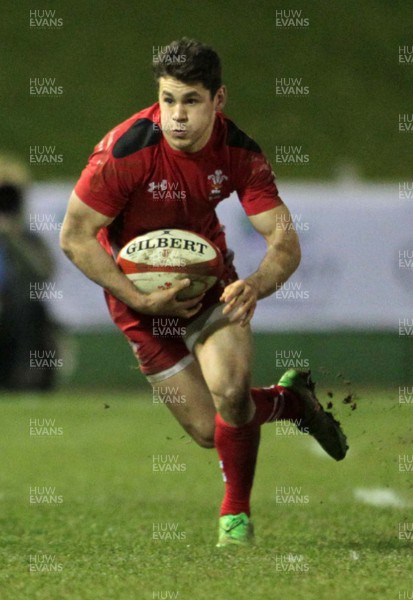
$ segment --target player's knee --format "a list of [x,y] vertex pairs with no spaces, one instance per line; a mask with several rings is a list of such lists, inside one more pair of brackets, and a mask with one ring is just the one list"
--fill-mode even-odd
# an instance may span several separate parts
[[222,381],[211,390],[212,394],[217,397],[223,402],[228,405],[237,405],[242,403],[247,395],[247,397],[249,396],[250,382],[250,377],[248,373],[242,374],[237,373],[232,376],[228,376],[226,380]]
[[243,420],[246,409],[248,407],[250,400],[250,389],[249,376],[239,377],[220,386],[216,389],[211,391],[215,399],[219,413],[229,415],[230,419],[237,422],[239,419]]
[[190,432],[192,439],[202,448],[214,448],[215,444],[214,443],[214,431],[210,429],[206,429],[205,427],[193,427]]
[[203,423],[199,424],[194,424],[188,427],[188,431],[191,436],[196,443],[201,447],[206,448],[214,448],[214,427],[212,427]]
[[194,440],[201,447],[206,449],[210,449],[215,447],[213,436],[212,438],[200,437],[194,438]]

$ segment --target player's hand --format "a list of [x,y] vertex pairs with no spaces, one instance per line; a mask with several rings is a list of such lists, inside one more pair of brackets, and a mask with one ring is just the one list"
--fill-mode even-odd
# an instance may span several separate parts
[[255,285],[251,282],[247,280],[238,280],[225,287],[225,288],[219,300],[227,305],[223,309],[223,315],[229,315],[229,322],[239,322],[241,326],[245,327],[251,320],[255,311],[258,298],[258,291]]
[[145,296],[140,295],[139,305],[134,309],[144,314],[170,316],[185,318],[189,318],[197,314],[202,309],[202,300],[205,294],[205,292],[194,298],[186,300],[178,300],[176,297],[179,292],[191,285],[190,279],[184,279],[178,281],[170,288],[166,290],[157,290]]

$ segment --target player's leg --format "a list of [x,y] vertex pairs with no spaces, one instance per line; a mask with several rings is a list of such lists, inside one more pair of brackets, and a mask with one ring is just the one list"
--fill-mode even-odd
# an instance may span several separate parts
[[322,410],[314,394],[314,388],[308,376],[294,371],[287,372],[276,386],[250,389],[251,335],[249,328],[243,328],[236,324],[227,324],[215,330],[202,342],[195,345],[195,353],[200,363],[203,374],[217,409],[215,436],[215,445],[220,458],[226,486],[224,499],[221,507],[220,532],[220,544],[247,542],[251,537],[251,529],[248,519],[250,512],[250,499],[258,450],[261,424],[281,419],[294,420],[298,426],[308,425],[308,429],[327,451],[338,460],[344,457],[346,450],[346,439],[332,416]]
[[255,407],[250,394],[250,372],[252,348],[251,333],[249,328],[242,328],[236,324],[227,324],[211,333],[203,343],[198,343],[194,350],[200,364],[206,382],[211,392],[217,411],[215,422],[215,442],[225,482],[225,493],[220,512],[220,530],[219,545],[230,543],[246,544],[252,540],[252,526],[249,520],[250,512],[250,496],[253,482],[260,437],[260,425],[254,417]]
[[255,412],[254,404],[251,398],[250,390],[252,349],[252,339],[250,327],[243,328],[236,324],[227,323],[209,334],[204,341],[195,345],[194,352],[199,362],[202,373],[214,401],[215,407],[224,420],[233,426],[242,426],[252,420]]
[[[153,395],[157,402],[163,402],[190,436],[201,446],[207,448],[214,447],[215,410],[212,398],[204,379],[202,372],[194,356],[189,350],[181,337],[169,336],[154,336],[150,321],[145,325],[136,326],[133,322],[125,331],[131,347],[139,364],[140,369],[153,389]],[[120,326],[127,320],[123,314]]]
[[196,339],[195,351],[201,361],[201,367],[219,413],[225,422],[230,425],[242,425],[251,420],[255,408],[254,420],[260,425],[264,423],[279,420],[289,420],[294,422],[300,430],[310,433],[330,456],[337,460],[342,460],[345,456],[348,448],[346,438],[338,423],[330,413],[324,411],[315,394],[315,387],[309,372],[301,372],[294,369],[287,371],[276,385],[248,390],[249,374],[251,359],[251,336],[249,328],[243,328],[236,324],[230,325],[227,319],[222,317],[222,306],[212,306],[204,322],[196,323],[195,332],[190,331],[187,340],[191,348]]
[[165,379],[155,381],[151,381],[154,395],[167,406],[176,419],[185,430],[202,448],[214,448],[215,416],[216,412],[211,394],[205,381],[199,363],[195,360],[177,373]]

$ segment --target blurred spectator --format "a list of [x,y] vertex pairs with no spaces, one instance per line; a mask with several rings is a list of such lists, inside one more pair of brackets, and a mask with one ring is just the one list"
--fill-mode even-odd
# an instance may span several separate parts
[[29,179],[28,169],[19,161],[3,153],[0,157],[0,389],[19,390],[44,390],[52,388],[55,381],[55,371],[50,368],[31,368],[30,363],[30,352],[50,352],[56,349],[55,327],[49,315],[46,302],[30,298],[30,284],[43,282],[51,277],[53,270],[53,262],[48,249],[40,237],[26,228],[24,220],[24,191]]

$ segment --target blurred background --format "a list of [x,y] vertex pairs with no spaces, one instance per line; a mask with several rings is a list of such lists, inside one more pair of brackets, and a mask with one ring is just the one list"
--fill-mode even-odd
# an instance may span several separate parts
[[[254,383],[270,384],[288,365],[309,367],[328,384],[344,378],[360,385],[408,386],[413,380],[413,170],[413,36],[411,28],[411,6],[405,2],[320,0],[316,2],[236,0],[168,3],[159,0],[135,2],[101,0],[42,3],[25,1],[3,3],[1,68],[0,255],[0,383],[6,389],[99,388],[130,388],[146,385],[122,336],[109,321],[101,290],[76,270],[58,249],[58,238],[68,196],[95,144],[114,126],[157,100],[150,64],[159,47],[185,34],[212,45],[221,56],[229,97],[226,113],[260,145],[273,164],[282,197],[291,210],[303,246],[303,264],[291,280],[271,298],[261,302],[254,321],[256,344]],[[261,239],[253,232],[234,197],[219,208],[241,277],[255,269],[265,249]]]

